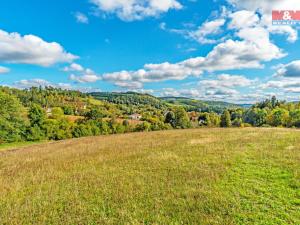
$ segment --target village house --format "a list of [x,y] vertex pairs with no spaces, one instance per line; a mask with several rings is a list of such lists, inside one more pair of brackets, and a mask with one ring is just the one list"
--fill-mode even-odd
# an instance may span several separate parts
[[46,110],[46,114],[49,116],[53,115],[52,114],[52,108],[47,108]]
[[143,117],[139,114],[136,113],[131,115],[128,117],[132,120],[139,120]]

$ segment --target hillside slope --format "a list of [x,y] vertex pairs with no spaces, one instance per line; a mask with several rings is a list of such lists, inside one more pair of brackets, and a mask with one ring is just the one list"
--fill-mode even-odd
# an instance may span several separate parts
[[172,104],[182,106],[188,111],[208,112],[212,111],[213,112],[222,113],[225,109],[234,108],[240,108],[240,106],[235,104],[225,102],[217,101],[205,101],[188,98],[182,97],[163,97],[162,100],[170,104]]
[[0,153],[0,216],[2,224],[175,224],[300,224],[299,208],[300,136],[298,130],[274,129],[256,129],[208,129],[176,130],[161,132],[137,133],[77,139],[38,145]]
[[227,108],[237,108],[241,106],[225,102],[215,101],[203,101],[189,98],[181,97],[163,97],[159,98],[148,94],[144,94],[133,92],[118,93],[110,92],[111,93],[105,92],[95,92],[89,94],[97,99],[117,104],[136,105],[147,105],[159,109],[164,109],[170,106],[182,106],[188,111],[196,111],[200,112],[213,111],[218,113],[222,112]]

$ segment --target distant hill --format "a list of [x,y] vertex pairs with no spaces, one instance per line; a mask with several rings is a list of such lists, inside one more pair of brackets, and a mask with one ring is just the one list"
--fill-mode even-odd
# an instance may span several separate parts
[[219,113],[223,112],[227,108],[238,108],[242,106],[234,104],[225,102],[217,101],[206,101],[198,100],[182,97],[161,97],[159,98],[148,94],[144,94],[133,92],[118,93],[114,92],[95,92],[89,94],[97,99],[106,101],[117,104],[136,105],[148,105],[158,109],[163,109],[169,106],[180,106],[184,107],[188,111],[193,111],[204,112],[213,111]]
[[205,101],[193,99],[182,97],[161,97],[162,100],[171,104],[183,106],[187,111],[197,111],[206,112],[213,111],[219,113],[223,112],[225,108],[238,108],[241,106],[234,104],[225,102],[217,101]]
[[132,105],[136,105],[136,106],[140,105],[144,105],[151,106],[158,109],[166,108],[167,104],[163,101],[158,98],[148,94],[144,94],[133,92],[120,93],[114,92],[93,92],[95,93],[90,93],[90,95],[99,100],[102,100],[117,104]]
[[240,107],[245,108],[250,108],[254,105],[252,104],[239,104]]

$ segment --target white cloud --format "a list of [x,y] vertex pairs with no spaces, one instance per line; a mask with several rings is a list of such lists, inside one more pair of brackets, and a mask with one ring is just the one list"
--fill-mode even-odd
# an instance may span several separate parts
[[291,78],[295,77],[296,78],[300,78],[300,60],[296,60],[284,65],[279,65],[279,66],[274,76],[291,77]]
[[297,87],[293,88],[288,88],[284,90],[288,93],[292,93],[299,94],[300,92],[300,87]]
[[116,81],[114,84],[117,86],[122,88],[131,90],[142,89],[143,85],[141,82],[133,81],[127,82],[129,81]]
[[[274,90],[278,91],[272,95],[281,96],[284,100],[293,101],[299,101],[300,85],[300,78],[288,78],[280,77],[279,79],[275,80],[268,81],[267,83],[260,85],[260,88],[263,90],[269,89]],[[286,95],[288,94],[291,94],[291,96]]]
[[[209,71],[224,70],[236,69],[251,68],[262,68],[261,62],[266,62],[284,57],[285,55],[277,46],[270,42],[268,33],[264,29],[256,28],[246,28],[242,30],[236,35],[245,40],[239,41],[230,39],[225,42],[215,46],[213,50],[205,57],[201,57],[189,59],[184,62],[185,65],[192,68],[204,69]],[[257,35],[254,37],[251,35]]]
[[2,74],[10,72],[10,69],[2,66],[0,66],[0,74]]
[[93,83],[97,81],[101,80],[101,77],[97,75],[92,71],[88,71],[88,72],[83,73],[85,74],[79,75],[71,74],[69,78],[70,80],[75,81],[81,83]]
[[272,10],[299,10],[300,8],[300,2],[297,0],[270,0],[266,1],[258,0],[250,0],[252,1],[246,0],[228,0],[228,2],[234,5],[238,8],[241,9],[245,9],[253,11],[258,11],[264,14],[271,14]]
[[258,102],[275,95],[284,97],[283,99],[295,100],[295,96],[288,96],[282,92],[268,92],[257,89],[247,92],[242,93],[232,87],[233,88],[225,87],[221,87],[213,88],[201,86],[196,87],[198,88],[181,89],[181,88],[177,89],[171,88],[164,88],[161,90],[156,90],[157,94],[158,92],[160,96],[186,97],[196,99],[204,100],[223,101],[235,103],[241,103],[250,104]]
[[165,88],[160,91],[160,95],[166,97],[166,96],[171,97],[185,97],[197,99],[212,100],[224,100],[224,99],[228,100],[232,100],[237,98],[242,95],[236,90],[228,88],[209,89],[201,88],[179,89],[169,88]]
[[45,80],[41,79],[33,79],[29,80],[21,80],[14,83],[14,85],[18,88],[24,89],[32,87],[40,87],[40,86],[42,87],[51,86],[51,83]]
[[266,83],[259,86],[263,89],[271,88],[276,89],[281,89],[296,88],[300,87],[300,79],[280,79],[278,80],[271,80]]
[[[160,24],[161,29],[181,34],[187,37],[192,38],[201,43],[216,43],[217,40],[208,36],[218,35],[226,23],[226,18],[230,19],[228,27],[235,30],[234,36],[227,40],[215,46],[206,56],[192,58],[176,63],[165,62],[160,64],[146,64],[142,69],[131,71],[123,71],[111,73],[107,73],[102,75],[103,80],[111,82],[120,87],[131,89],[138,89],[142,88],[144,83],[151,82],[156,82],[168,80],[182,80],[190,76],[199,76],[205,71],[216,71],[255,68],[263,68],[263,63],[286,56],[285,52],[270,41],[270,32],[277,33],[289,33],[289,39],[294,40],[297,35],[293,34],[293,29],[289,31],[285,28],[271,30],[271,28],[264,24],[263,16],[255,12],[261,7],[251,8],[252,4],[245,3],[247,7],[242,7],[237,0],[232,0],[236,5],[237,9],[242,9],[234,13],[227,11],[222,13],[217,19],[203,23],[198,29],[194,31],[175,29],[168,29],[165,23]],[[141,12],[145,9],[145,6],[153,6],[151,0],[142,2],[135,0],[128,1],[122,0],[110,1],[92,0],[104,11],[118,14],[118,16],[126,20],[142,19],[144,16]],[[240,85],[239,87],[247,86],[251,81],[244,77],[240,76],[230,76],[225,74],[218,77],[218,80],[206,82],[216,82],[224,84],[218,86],[220,90],[213,90],[215,95],[220,94],[235,94],[235,90],[230,90],[230,85]],[[89,77],[72,75],[71,79],[81,82],[94,82],[98,80],[98,76]],[[142,4],[142,11],[135,12],[136,8],[135,7]],[[143,15],[141,18],[136,18],[133,15]],[[170,0],[166,5],[170,5],[174,1]],[[128,13],[124,18],[126,8]],[[157,1],[162,5],[164,1]],[[127,17],[129,15],[134,17]]]
[[90,0],[97,8],[101,12],[111,14],[115,14],[121,19],[125,21],[141,20],[147,17],[155,17],[163,13],[165,13],[172,9],[181,9],[182,5],[176,0],[108,0]]
[[207,96],[211,96],[219,98],[223,98],[228,97],[239,94],[240,93],[236,90],[228,88],[221,88],[214,90],[215,89],[209,90],[207,90],[206,93]]
[[246,87],[252,85],[255,81],[256,80],[251,80],[243,76],[239,75],[232,75],[226,74],[222,74],[218,76],[217,79],[211,80],[202,80],[197,84],[200,86],[207,88],[223,88],[242,87]]
[[22,80],[15,82],[12,86],[12,87],[22,89],[27,89],[33,87],[49,87],[60,88],[66,90],[77,90],[85,93],[90,92],[97,92],[101,91],[100,89],[91,87],[75,87],[68,83],[58,83],[56,84],[43,79],[32,79],[30,80]]
[[164,88],[159,92],[161,96],[166,97],[187,97],[200,99],[200,98],[204,97],[203,95],[203,91],[194,88],[188,89],[180,89],[168,88]]
[[186,97],[198,99],[213,100],[218,100],[235,102],[239,102],[240,100],[244,102],[249,102],[253,100],[253,96],[246,99],[246,96],[238,91],[236,88],[243,87],[250,87],[258,81],[256,80],[251,80],[241,75],[237,75],[221,74],[215,79],[207,80],[203,80],[199,81],[197,87],[185,88],[180,88],[176,89],[172,88],[165,88],[160,91],[161,95],[164,96]]
[[220,74],[222,75],[218,75],[216,79],[204,80],[202,80],[198,82],[198,86],[200,90],[205,93],[205,98],[214,99],[233,99],[240,95],[240,92],[234,88],[245,87],[249,87],[254,84],[257,80],[251,80],[245,77],[245,76],[240,75]]
[[64,67],[63,70],[65,72],[73,72],[69,77],[70,80],[80,83],[93,83],[103,79],[92,70],[88,68],[84,68],[82,65],[74,63],[73,63],[68,66]]
[[229,15],[229,18],[231,18],[231,21],[228,26],[231,29],[239,29],[248,27],[252,27],[256,25],[257,25],[260,20],[257,14],[254,12],[252,11],[242,10],[233,13]]
[[214,37],[222,32],[222,28],[224,25],[226,21],[224,18],[217,18],[217,19],[209,21],[204,22],[203,24],[196,29],[192,29],[190,28],[194,28],[190,25],[183,29],[180,29],[168,28],[165,22],[161,22],[159,26],[161,30],[167,31],[171,33],[174,33],[179,34],[183,36],[187,39],[194,40],[199,43],[202,44],[214,44],[218,42],[220,42],[226,38],[224,36],[220,39]]
[[287,40],[292,43],[294,43],[298,38],[298,34],[297,30],[294,29],[290,26],[270,26],[267,28],[271,33],[276,34],[282,34],[287,35]]
[[93,83],[99,80],[101,80],[101,78],[96,75],[92,74],[86,74],[81,76],[77,76],[73,74],[71,74],[69,78],[70,80],[75,81],[81,83]]
[[225,25],[226,20],[222,18],[214,20],[211,21],[208,21],[204,23],[195,31],[189,31],[187,35],[187,36],[193,39],[202,44],[213,44],[217,42],[217,40],[211,38],[207,38],[207,36],[219,34],[221,31],[221,27]]
[[160,64],[146,64],[143,69],[135,71],[124,71],[112,73],[108,73],[103,75],[103,79],[107,81],[113,82],[115,85],[123,87],[139,88],[142,87],[142,83],[149,82],[158,82],[168,80],[182,80],[191,75],[196,76],[201,74],[202,72],[201,70],[193,69],[185,67],[184,65],[180,63],[176,64],[172,64],[167,62]]
[[269,34],[265,29],[258,27],[246,28],[242,29],[236,34],[242,41],[230,39],[223,43],[217,45],[213,49],[206,57],[200,57],[192,58],[173,64],[167,62],[159,64],[146,64],[143,69],[135,71],[126,71],[104,74],[103,79],[114,83],[120,86],[125,86],[125,83],[130,83],[134,82],[135,86],[141,86],[142,83],[149,82],[155,82],[167,80],[182,80],[189,76],[194,76],[201,75],[203,71],[214,71],[238,69],[253,68],[259,68],[263,67],[262,62],[266,62],[284,57],[286,55],[277,46],[270,42]]
[[152,89],[138,89],[134,90],[134,88],[132,91],[144,94],[152,94],[150,95],[154,94],[154,90]]
[[80,72],[84,71],[84,68],[79,64],[73,63],[68,66],[64,67],[63,71],[67,72],[74,71]]
[[[260,25],[266,28],[270,32],[276,34],[284,34],[288,35],[288,42],[295,42],[298,38],[298,31],[290,26],[272,26],[272,10],[300,10],[300,0],[272,0],[268,1],[256,0],[226,0],[230,3],[234,5],[237,9],[242,10],[252,11],[253,13],[258,12],[261,14],[261,18]],[[246,27],[247,25],[247,21],[245,21],[243,26],[243,18],[246,18],[245,15],[244,11],[240,11],[238,17],[237,15],[237,20],[239,20],[240,27]],[[252,20],[250,16],[248,22]]]
[[[262,90],[265,90],[265,89],[275,89],[279,91],[281,91],[285,93],[296,94],[300,93],[300,76],[284,76],[285,75],[285,73],[290,73],[288,71],[290,69],[290,70],[294,70],[295,68],[292,68],[292,69],[290,67],[299,67],[295,69],[298,70],[299,73],[299,67],[299,61],[298,61],[298,65],[295,65],[295,63],[293,62],[289,64],[286,65],[281,65],[281,68],[278,69],[277,74],[279,75],[272,78],[274,78],[274,80],[269,80],[268,82],[265,83],[260,85],[259,88],[261,88]],[[285,67],[290,68],[287,70],[284,69]],[[284,94],[284,97],[286,97],[286,94]],[[297,61],[295,61],[297,63]]]
[[80,12],[76,12],[74,16],[75,16],[77,22],[79,23],[88,24],[89,22],[89,18],[84,14]]
[[15,63],[30,64],[44,66],[48,66],[52,65],[56,63],[67,62],[71,62],[78,57],[66,52],[61,45],[55,42],[50,43],[45,41],[38,37],[33,35],[28,35],[22,36],[17,33],[10,33],[0,30],[0,61],[10,63]]
[[33,87],[47,87],[51,86],[52,87],[64,89],[69,90],[73,89],[72,88],[71,84],[65,83],[61,83],[55,84],[43,79],[31,79],[29,80],[22,80],[14,82],[14,87],[22,89],[25,89]]

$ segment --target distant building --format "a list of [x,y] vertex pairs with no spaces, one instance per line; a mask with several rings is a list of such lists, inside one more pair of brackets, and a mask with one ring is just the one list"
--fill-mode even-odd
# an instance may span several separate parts
[[139,114],[133,114],[128,117],[132,120],[139,120],[143,117]]
[[49,116],[53,115],[52,114],[52,108],[47,108],[46,110],[46,114]]
[[192,112],[188,113],[189,115],[189,117],[191,121],[196,122],[198,121],[198,116],[196,112]]

